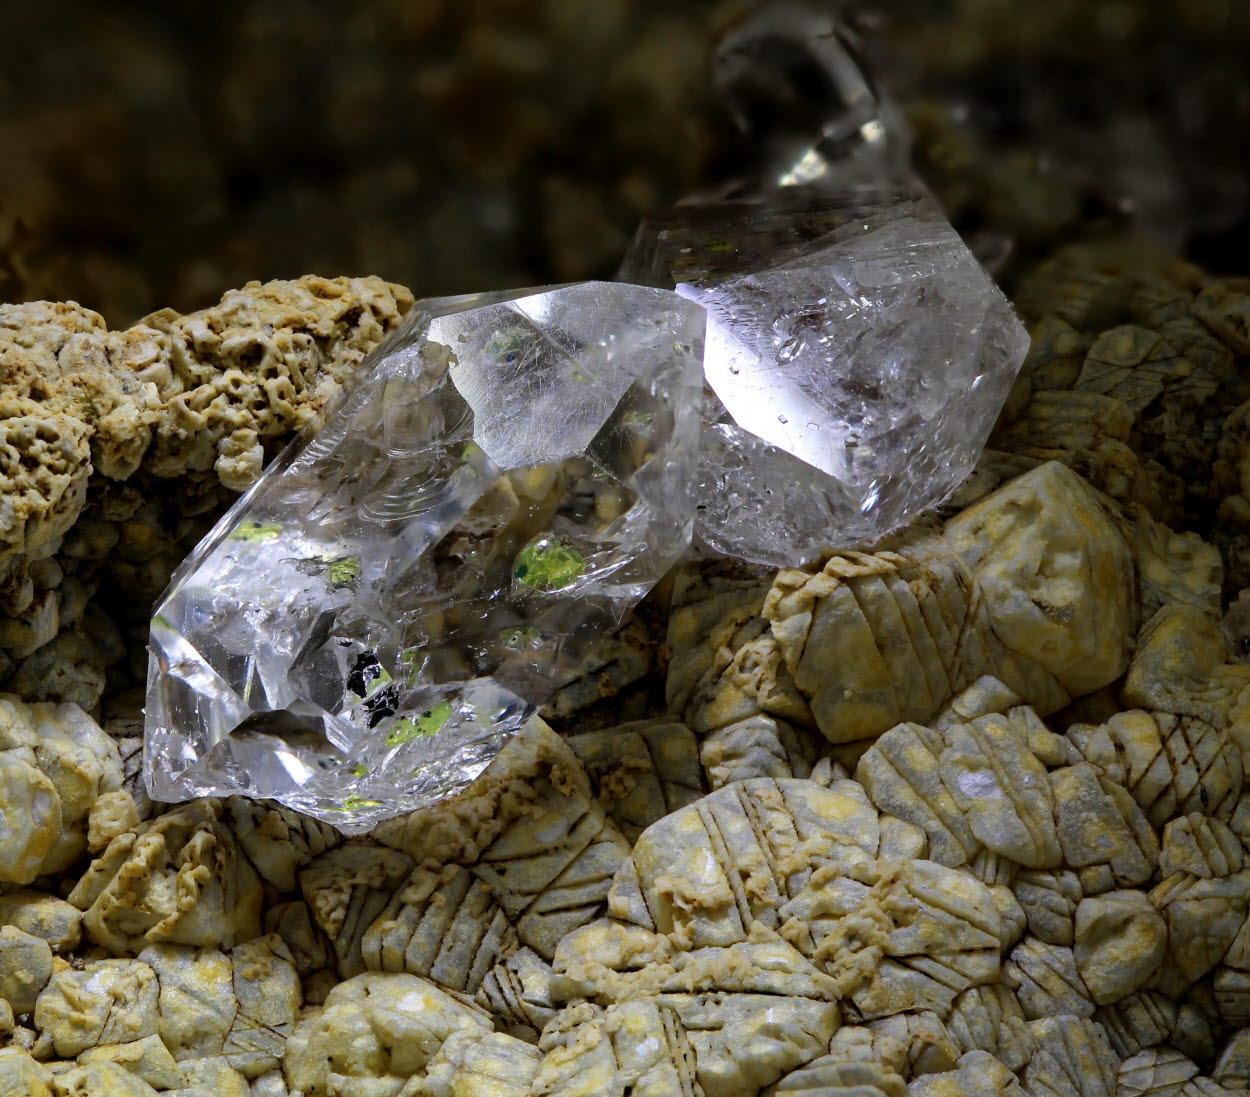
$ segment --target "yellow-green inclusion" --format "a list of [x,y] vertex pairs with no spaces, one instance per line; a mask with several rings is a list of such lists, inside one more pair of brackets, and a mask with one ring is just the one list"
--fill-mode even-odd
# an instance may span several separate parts
[[579,552],[554,538],[542,538],[525,547],[516,557],[515,576],[518,582],[540,591],[553,591],[568,587],[582,575],[586,568],[586,560]]
[[415,718],[405,717],[396,720],[387,736],[386,743],[391,746],[404,744],[417,738],[435,735],[442,729],[452,714],[452,705],[447,702],[440,702]]
[[263,524],[250,520],[243,522],[229,535],[229,539],[251,542],[258,542],[275,539],[281,535],[281,526],[276,523]]

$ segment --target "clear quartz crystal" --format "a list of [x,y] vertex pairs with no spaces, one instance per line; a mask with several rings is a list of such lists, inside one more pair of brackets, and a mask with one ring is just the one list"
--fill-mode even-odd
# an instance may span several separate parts
[[704,312],[669,291],[610,283],[583,284],[419,302],[401,332],[374,355],[319,433],[293,444],[230,511],[178,571],[153,616],[144,767],[151,794],[163,800],[236,793],[272,798],[353,831],[455,793],[475,778],[554,687],[576,675],[590,649],[687,549],[692,531]]
[[744,200],[682,203],[666,215],[644,222],[618,276],[626,281],[669,287],[708,309],[703,440],[701,444],[697,537],[716,551],[775,566],[793,565],[826,549],[872,540],[944,500],[971,472],[1027,352],[1028,336],[1004,296],[919,185],[783,187]]

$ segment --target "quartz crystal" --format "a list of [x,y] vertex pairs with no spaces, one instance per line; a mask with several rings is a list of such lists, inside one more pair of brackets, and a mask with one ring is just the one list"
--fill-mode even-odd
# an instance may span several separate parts
[[910,185],[862,185],[840,189],[791,186],[742,200],[686,203],[642,225],[619,275],[625,281],[670,287],[708,310],[697,534],[707,546],[727,554],[775,566],[795,564],[835,545],[846,546],[882,535],[947,497],[972,470],[1023,360],[1029,338],[1006,299],[921,187]]
[[692,526],[704,312],[669,291],[610,283],[420,301],[400,332],[375,353],[319,433],[294,443],[227,514],[175,575],[153,616],[145,746],[147,781],[154,797],[165,800],[234,793],[272,798],[352,830],[455,793],[473,779],[556,686],[574,676],[595,643],[687,549]]

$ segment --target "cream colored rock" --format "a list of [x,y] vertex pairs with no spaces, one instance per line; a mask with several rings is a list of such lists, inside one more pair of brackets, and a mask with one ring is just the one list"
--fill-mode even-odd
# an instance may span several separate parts
[[1161,827],[1176,815],[1198,812],[1227,821],[1232,814],[1242,789],[1242,762],[1236,745],[1209,723],[1195,718],[1133,710],[1121,713],[1099,727],[1077,726],[1068,733],[1087,760],[1102,768],[1108,779],[1128,789],[1154,826]]
[[1250,973],[1222,966],[1216,969],[1213,981],[1213,989],[1215,1002],[1220,1018],[1228,1025],[1235,1028],[1250,1026]]
[[188,1084],[184,1092],[209,1097],[251,1097],[250,1087],[244,1074],[234,1069],[224,1057],[207,1057],[195,1059],[184,1060],[180,1065],[187,1079]]
[[300,814],[274,802],[262,802],[241,797],[232,797],[225,802],[225,817],[252,863],[263,878],[284,893],[296,891],[298,870],[325,851],[342,841],[342,836],[332,827],[309,816]]
[[1206,878],[1227,876],[1240,871],[1245,863],[1245,851],[1239,838],[1224,821],[1194,812],[1174,819],[1163,828],[1159,867],[1161,875],[1166,878],[1174,873],[1183,872]]
[[1013,988],[1026,1018],[1031,1020],[1047,1016],[1070,1015],[1082,1018],[1092,1016],[1094,1009],[1088,990],[1078,973],[1072,950],[1063,946],[1051,945],[1027,936],[1011,953],[1004,967],[1004,978],[1008,986]]
[[307,903],[298,901],[270,906],[265,912],[264,928],[267,934],[276,934],[288,948],[297,973],[302,977],[324,968],[332,954],[325,937],[316,924]]
[[530,1097],[532,1080],[543,1057],[538,1049],[522,1041],[498,1032],[478,1033],[460,1031],[448,1037],[429,1062],[425,1077],[413,1097]]
[[679,568],[674,586],[667,638],[670,659],[665,691],[669,710],[680,714],[689,728],[699,735],[764,713],[807,727],[815,727],[814,718],[804,697],[800,694],[768,624],[760,615],[773,580],[769,569],[721,561],[707,561]]
[[1115,1052],[1122,1058],[1127,1058],[1147,1048],[1153,1047],[1170,1040],[1178,1021],[1178,1009],[1173,1000],[1154,990],[1138,992],[1099,1009],[1095,1015]]
[[953,867],[965,864],[981,847],[961,807],[940,775],[939,761],[944,745],[942,734],[917,724],[901,724],[879,737],[859,760],[855,775],[877,807],[921,827],[927,834],[931,859]]
[[114,791],[101,794],[93,803],[88,815],[87,848],[93,854],[102,850],[115,838],[138,827],[141,820],[138,809],[130,792],[123,788]]
[[848,1061],[829,1055],[820,1058],[788,1074],[773,1086],[764,1090],[761,1097],[824,1097],[827,1093],[841,1096],[848,1094],[858,1097],[904,1097],[906,1090],[903,1078],[885,1066],[874,1062]]
[[67,898],[84,913],[84,929],[91,940],[117,954],[133,953],[152,943],[167,942],[207,947],[227,946],[259,935],[261,891],[257,874],[238,846],[232,832],[221,822],[219,802],[203,799],[172,810],[114,839],[93,863]]
[[1158,839],[1138,804],[1123,787],[1104,777],[1088,762],[1052,771],[1049,776],[1054,795],[1056,825],[1064,860],[1068,867],[1079,870],[1105,866],[1107,887],[1084,886],[1084,891],[1109,890],[1113,883],[1120,886],[1144,883],[1154,874],[1158,858]]
[[0,1097],[52,1097],[50,1072],[23,1050],[17,1047],[0,1047]]
[[54,1075],[52,1081],[52,1092],[58,1097],[156,1097],[157,1091],[140,1077],[114,1062],[106,1060],[97,1060],[73,1067],[63,1073]]
[[985,674],[995,675],[1026,700],[1048,713],[1068,702],[1070,696],[1051,673],[1027,657],[1006,648],[992,630],[987,607],[967,566],[945,541],[931,538],[908,543],[897,552],[845,553],[834,556],[817,571],[790,569],[779,572],[763,610],[778,648],[799,692],[808,699],[815,722],[826,739],[839,744],[875,737],[902,722],[926,723],[956,694]]
[[271,935],[258,938],[235,947],[230,954],[233,994],[238,1006],[222,1050],[222,1057],[230,1068],[251,1079],[278,1068],[282,1062],[286,1039],[290,1035],[302,1002],[300,981],[289,950],[280,938]]
[[33,890],[22,889],[0,895],[0,926],[10,925],[47,941],[55,952],[66,952],[77,947],[81,939],[82,914],[76,907],[52,895]]
[[[1249,731],[1242,699],[1250,682],[1250,666],[1233,660],[1218,619],[1194,607],[1185,605],[1166,605],[1142,626],[1133,660],[1125,679],[1121,695],[1125,705],[1196,720],[1230,736],[1244,749]],[[1205,806],[1196,804],[1191,810],[1201,810]],[[1217,815],[1207,804],[1204,810]]]
[[223,953],[211,949],[199,950],[177,945],[156,945],[144,950],[140,957],[156,972],[159,979],[158,1030],[160,1037],[178,1061],[220,1056],[235,1022],[239,1007],[234,988],[232,964]]
[[1073,922],[1076,909],[1083,895],[1077,875],[1066,869],[1040,871],[1028,870],[1017,873],[1010,886],[1026,917],[1029,929],[1037,938],[1049,944],[1071,946],[1074,940]]
[[516,934],[490,888],[461,866],[451,865],[438,872],[418,867],[403,881],[361,937],[361,958],[366,969],[377,971],[402,971],[425,977],[448,989],[475,994],[492,966],[516,948]]
[[1168,1048],[1155,1048],[1140,1052],[1122,1063],[1118,1077],[1117,1094],[1123,1097],[1169,1097],[1173,1094],[1180,1095],[1185,1084],[1199,1075],[1199,1068],[1193,1061],[1176,1050]]
[[1017,708],[1007,716],[991,715],[948,727],[944,733],[946,745],[938,760],[941,779],[962,811],[975,837],[988,849],[1029,868],[1055,868],[1062,858],[1054,818],[1054,798],[1045,767],[1030,748],[1029,736],[1046,730],[1030,709]]
[[894,1015],[868,1024],[875,1037],[893,1039],[904,1049],[900,1072],[906,1078],[914,1078],[921,1075],[947,1072],[954,1069],[961,1053],[943,1022],[932,1011]]
[[842,993],[837,981],[822,972],[791,945],[757,925],[749,942],[690,950],[675,949],[669,939],[638,927],[626,926],[605,920],[583,927],[566,937],[556,955],[549,986],[552,999],[558,1002],[585,1000],[606,1006],[668,992],[763,994],[836,1002]]
[[847,781],[826,789],[810,781],[761,779],[732,784],[670,815],[644,832],[634,847],[631,862],[639,884],[641,898],[655,927],[692,947],[729,944],[746,939],[753,920],[776,927],[782,904],[801,891],[814,868],[836,864],[843,866],[874,862],[880,837],[877,814],[858,787]]
[[334,1097],[349,1093],[395,1097],[414,1076],[420,1078],[448,1038],[457,1032],[466,1032],[478,1040],[491,1031],[487,1015],[463,1004],[423,979],[403,973],[366,973],[347,980],[332,989],[323,1007],[302,1018],[287,1042],[283,1068],[290,1090],[303,1092],[304,1097]]
[[1128,666],[1128,644],[1136,626],[1131,553],[1096,493],[1079,476],[1055,461],[1015,479],[948,522],[943,535],[972,573],[987,603],[993,630],[1009,650],[1025,654],[1048,670],[1073,697],[1090,692],[1116,679]]
[[38,876],[62,833],[61,803],[53,784],[37,767],[33,754],[29,749],[0,751],[0,883],[28,884]]
[[569,738],[568,743],[585,770],[604,810],[631,843],[649,824],[699,798],[705,792],[697,741],[685,725],[662,719],[627,723],[607,730],[582,733]]
[[1004,1064],[985,1051],[975,1050],[963,1055],[954,1069],[943,1073],[926,1074],[912,1080],[906,1090],[907,1097],[1008,1097],[1026,1097],[1017,1078]]
[[759,777],[804,778],[810,777],[822,741],[809,732],[776,717],[760,714],[711,731],[704,739],[699,755],[711,788],[719,788],[733,782]]
[[298,876],[303,896],[318,925],[332,944],[341,976],[349,978],[367,969],[362,953],[362,938],[391,901],[392,894],[401,886],[414,865],[412,859],[403,853],[363,841],[354,841],[330,848],[300,870]]
[[1026,1023],[1024,1013],[1014,993],[1006,986],[999,984],[973,987],[958,995],[945,1023],[952,1040],[961,1053],[984,1049],[1013,1070],[1019,1070],[1033,1054],[1035,1040]]
[[497,1025],[510,1034],[534,1041],[557,1011],[550,992],[551,966],[531,949],[523,946],[495,965],[487,974],[476,996],[476,1001],[493,1015]]
[[817,1057],[837,1027],[838,1011],[836,1004],[800,998],[745,994],[711,995],[668,994],[617,1004],[560,1034],[544,1034],[545,1057],[534,1082],[534,1092],[564,1096],[630,1092],[680,1095],[701,1089],[705,1097],[751,1097],[798,1066]]
[[461,863],[490,888],[521,941],[549,960],[563,934],[601,915],[614,873],[629,853],[629,844],[609,819],[573,750],[540,720],[533,719],[509,743],[465,794],[451,801],[380,825],[374,834],[386,844],[405,851],[430,867]]
[[1167,923],[1168,935],[1167,957],[1160,973],[1160,989],[1176,997],[1215,966],[1233,943],[1246,920],[1250,891],[1250,869],[1217,879],[1205,879],[1182,873],[1164,879],[1150,891],[1149,899]]
[[37,998],[53,974],[53,954],[47,942],[41,938],[27,933],[13,926],[1,926],[0,931],[0,998],[8,1002],[14,1014],[19,1015],[30,1013],[34,1009]]
[[1091,1020],[1067,1015],[1043,1018],[1029,1022],[1028,1027],[1036,1042],[1036,1051],[1020,1073],[1028,1097],[1114,1097],[1120,1062],[1099,1025]]
[[1131,994],[1144,986],[1160,967],[1166,954],[1168,931],[1163,919],[1141,891],[1114,891],[1099,896],[1083,899],[1076,908],[1074,956],[1077,968],[1094,1002],[1105,1005]]
[[67,968],[55,972],[44,990],[40,993],[34,1009],[34,1025],[50,1039],[57,1055],[69,1058],[97,1045],[131,1042],[156,1033],[158,1026],[157,998],[158,988],[155,972],[147,964],[136,960],[109,959],[87,963],[80,969]]
[[1141,620],[1149,620],[1163,605],[1190,605],[1214,617],[1220,614],[1220,593],[1223,565],[1218,549],[1193,533],[1177,533],[1153,518],[1143,506],[1133,505],[1126,509],[1131,519],[1127,528],[1128,541],[1135,561],[1141,602]]
[[158,1035],[154,1034],[132,1042],[97,1046],[80,1053],[78,1063],[83,1066],[93,1062],[108,1062],[113,1063],[139,1078],[157,1090],[168,1090],[183,1087],[187,1080],[183,1070],[175,1060]]

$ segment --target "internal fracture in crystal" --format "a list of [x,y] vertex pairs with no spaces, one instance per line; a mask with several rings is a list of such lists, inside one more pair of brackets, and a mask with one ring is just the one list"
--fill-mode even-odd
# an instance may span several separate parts
[[788,187],[748,200],[684,204],[642,225],[619,275],[625,281],[671,287],[708,310],[697,536],[723,553],[779,567],[797,563],[829,548],[875,539],[947,497],[971,473],[1028,348],[1027,334],[1004,296],[927,195],[917,187],[886,185],[843,189]]
[[692,525],[705,314],[697,306],[666,290],[607,283],[421,301],[397,337],[377,352],[319,433],[288,448],[178,571],[154,614],[145,747],[151,793],[164,801],[233,793],[273,798],[351,830],[453,794],[471,781],[554,688],[576,675],[592,647],[687,549]]

